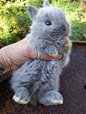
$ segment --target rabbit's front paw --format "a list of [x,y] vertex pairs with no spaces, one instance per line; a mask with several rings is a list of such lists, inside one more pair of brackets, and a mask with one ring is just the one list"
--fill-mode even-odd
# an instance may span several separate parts
[[58,92],[53,90],[54,91],[50,91],[46,92],[43,96],[42,94],[42,97],[39,98],[39,102],[44,105],[47,106],[55,105],[62,104],[63,104],[63,99],[62,95]]
[[67,51],[71,50],[72,44],[70,43],[66,43],[64,46],[64,47],[65,52],[69,52]]
[[18,103],[21,104],[27,104],[30,100],[30,95],[27,89],[25,88],[21,88],[17,90],[13,97],[13,100]]
[[58,54],[58,50],[57,52],[53,54],[53,53],[48,54],[53,57],[56,57]]
[[49,52],[48,53],[49,55],[54,57],[58,55],[58,51],[56,47],[52,45],[51,46],[50,45],[48,50]]

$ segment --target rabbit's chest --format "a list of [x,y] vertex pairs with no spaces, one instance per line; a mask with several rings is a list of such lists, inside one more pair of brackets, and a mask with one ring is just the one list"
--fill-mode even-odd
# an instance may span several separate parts
[[41,62],[38,63],[42,65],[40,65],[40,69],[38,73],[38,74],[35,75],[35,73],[33,77],[31,77],[30,82],[28,88],[29,86],[29,90],[31,94],[35,94],[33,93],[38,92],[36,91],[40,89],[39,88],[43,86],[45,84],[52,81],[53,79],[53,81],[56,80],[56,77],[53,77],[57,75],[55,75],[57,72],[57,68],[59,69],[58,72],[60,72],[60,69],[58,67],[60,65],[56,64],[56,62],[55,61],[51,61],[47,62],[48,61],[43,61],[37,60]]
[[[36,73],[33,71],[34,72],[34,75],[32,77],[30,77],[30,84],[33,85],[36,83],[37,86],[37,82],[41,84],[42,82],[46,82],[49,81],[52,77],[53,74],[56,74],[58,70],[58,72],[60,71],[60,65],[59,65],[59,62],[56,61],[45,61],[45,60],[40,60],[40,59],[38,59],[34,61],[38,61],[38,62],[35,62],[35,65],[37,63],[38,64],[38,66],[41,66],[39,67],[38,68],[36,67],[36,70],[37,72]],[[35,66],[32,66],[35,67]],[[35,69],[35,68],[32,68]],[[37,66],[37,65],[36,66]]]

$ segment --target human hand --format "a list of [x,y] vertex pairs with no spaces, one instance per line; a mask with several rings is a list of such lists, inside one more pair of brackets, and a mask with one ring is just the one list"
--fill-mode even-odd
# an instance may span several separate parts
[[[24,39],[16,43],[9,45],[5,47],[0,50],[0,54],[1,58],[0,56],[0,62],[4,65],[5,71],[5,73],[12,72],[16,70],[17,69],[28,60],[31,58],[35,59],[36,57],[37,59],[38,53],[37,52],[29,48],[28,44],[27,43],[26,39]],[[40,59],[49,60],[59,60],[61,57],[61,55],[58,55],[54,57],[52,57],[48,55],[42,54],[41,56],[40,54]]]

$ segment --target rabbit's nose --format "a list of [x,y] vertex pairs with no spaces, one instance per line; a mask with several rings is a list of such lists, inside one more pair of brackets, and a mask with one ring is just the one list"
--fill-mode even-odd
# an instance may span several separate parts
[[62,25],[62,29],[65,33],[66,29],[65,25]]

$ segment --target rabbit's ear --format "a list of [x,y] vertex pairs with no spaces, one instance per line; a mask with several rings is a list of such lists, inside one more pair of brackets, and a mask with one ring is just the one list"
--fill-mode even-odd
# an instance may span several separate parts
[[36,16],[38,12],[38,9],[30,5],[29,4],[28,9],[29,15],[31,20],[33,21]]
[[48,0],[44,0],[43,7],[45,7],[49,6],[49,1]]

